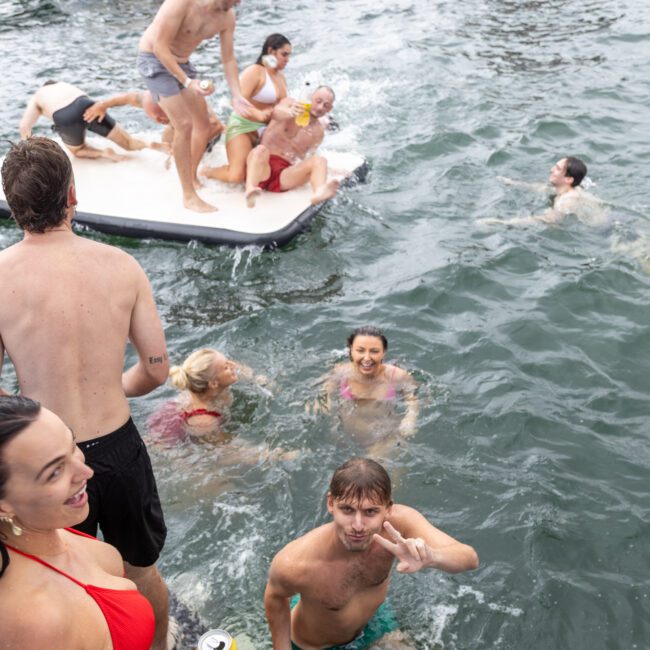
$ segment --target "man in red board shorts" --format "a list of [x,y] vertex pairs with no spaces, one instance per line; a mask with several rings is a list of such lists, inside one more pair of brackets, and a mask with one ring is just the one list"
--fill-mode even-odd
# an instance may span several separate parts
[[290,98],[285,98],[274,108],[271,121],[265,130],[260,144],[251,151],[247,159],[246,200],[248,207],[252,208],[262,190],[273,192],[283,192],[310,182],[312,189],[311,203],[316,204],[334,197],[339,187],[339,182],[335,180],[327,180],[328,169],[325,157],[313,154],[324,138],[324,129],[320,119],[332,110],[335,97],[333,90],[326,86],[320,86],[313,92],[308,125],[299,126],[294,119],[303,112],[303,105]]

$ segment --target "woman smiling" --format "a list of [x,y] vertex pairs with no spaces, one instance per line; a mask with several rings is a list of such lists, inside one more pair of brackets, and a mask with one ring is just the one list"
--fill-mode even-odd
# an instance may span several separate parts
[[87,482],[93,475],[75,441],[72,433],[57,416],[30,399],[12,396],[0,396],[0,551],[2,555],[0,570],[0,628],[2,632],[2,648],[48,647],[79,650],[149,650],[154,632],[154,615],[150,604],[124,576],[124,567],[119,553],[111,546],[70,528],[84,521],[88,514]]

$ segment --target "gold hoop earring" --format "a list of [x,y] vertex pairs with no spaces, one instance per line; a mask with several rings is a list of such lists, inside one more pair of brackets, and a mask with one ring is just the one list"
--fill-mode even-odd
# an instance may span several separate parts
[[13,535],[17,537],[22,535],[23,529],[19,525],[15,523],[12,517],[3,516],[5,517],[0,517],[0,520],[4,521],[10,524]]

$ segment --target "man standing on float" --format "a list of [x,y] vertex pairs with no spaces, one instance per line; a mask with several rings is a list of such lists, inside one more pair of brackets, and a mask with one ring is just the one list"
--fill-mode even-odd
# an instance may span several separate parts
[[199,197],[196,191],[200,186],[197,176],[197,169],[208,142],[210,125],[205,97],[215,91],[212,84],[201,83],[197,78],[197,73],[189,58],[199,44],[219,34],[224,73],[232,95],[233,108],[241,115],[247,117],[250,104],[242,95],[239,84],[238,69],[233,46],[236,19],[234,9],[239,0],[165,0],[153,21],[145,31],[140,41],[137,62],[138,69],[154,98],[165,112],[174,128],[173,153],[183,193],[183,203],[186,208],[199,212],[211,212],[217,209]]

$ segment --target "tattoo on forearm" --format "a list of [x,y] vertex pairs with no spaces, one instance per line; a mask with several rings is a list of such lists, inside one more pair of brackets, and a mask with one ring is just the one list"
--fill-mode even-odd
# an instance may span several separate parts
[[147,359],[151,365],[157,364],[161,364],[167,361],[168,357],[167,353],[165,353],[161,356],[151,356]]

